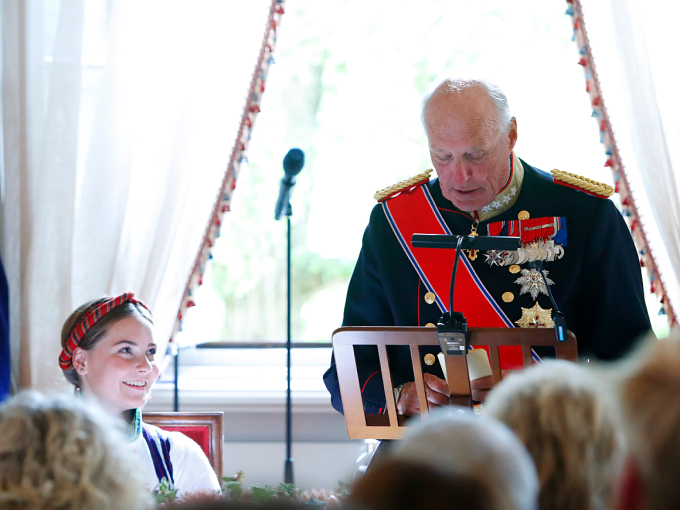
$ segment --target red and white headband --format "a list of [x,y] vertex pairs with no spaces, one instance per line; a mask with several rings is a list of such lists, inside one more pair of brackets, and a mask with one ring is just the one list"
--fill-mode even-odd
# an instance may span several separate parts
[[135,298],[133,292],[127,292],[115,297],[109,298],[98,304],[84,314],[83,318],[73,327],[65,346],[62,351],[59,357],[59,365],[62,370],[68,370],[73,366],[72,357],[74,351],[90,328],[91,328],[103,317],[110,311],[126,302],[142,306],[151,314],[150,310],[145,303]]

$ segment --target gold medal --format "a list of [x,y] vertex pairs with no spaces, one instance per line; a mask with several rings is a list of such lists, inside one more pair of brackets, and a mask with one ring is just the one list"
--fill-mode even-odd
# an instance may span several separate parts
[[[471,231],[470,236],[478,236],[477,229],[477,228],[479,224],[479,220],[477,218],[473,223],[471,227]],[[478,252],[480,250],[466,250],[468,249],[464,250],[468,254],[468,258],[472,261],[473,261],[477,258]]]
[[537,302],[532,308],[526,308],[522,307],[522,315],[521,319],[514,322],[524,328],[551,328],[555,326],[551,316],[552,309],[543,309]]

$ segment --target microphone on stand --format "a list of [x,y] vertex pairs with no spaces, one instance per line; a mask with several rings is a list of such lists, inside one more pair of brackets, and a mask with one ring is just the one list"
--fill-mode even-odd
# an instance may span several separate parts
[[279,194],[275,210],[275,220],[279,220],[282,215],[286,215],[287,231],[287,339],[286,344],[287,358],[286,362],[287,374],[286,405],[286,458],[284,466],[284,484],[294,484],[292,449],[292,402],[291,379],[291,353],[292,347],[291,308],[291,221],[292,211],[290,203],[291,188],[296,184],[296,177],[304,166],[304,152],[297,148],[292,148],[283,159],[284,175],[281,181]]
[[281,181],[279,194],[276,205],[275,212],[275,220],[279,220],[282,215],[289,216],[292,214],[289,201],[292,187],[296,184],[296,177],[300,172],[304,165],[304,155],[303,151],[297,148],[292,148],[286,155],[283,160],[284,176]]
[[454,311],[454,291],[456,275],[462,249],[491,250],[504,250],[510,251],[515,250],[521,246],[520,237],[494,236],[481,236],[414,234],[412,238],[412,246],[420,248],[435,248],[456,249],[456,253],[449,292],[449,310],[442,315],[436,326],[437,334],[442,352],[447,356],[464,356],[468,355],[467,321],[463,313]]

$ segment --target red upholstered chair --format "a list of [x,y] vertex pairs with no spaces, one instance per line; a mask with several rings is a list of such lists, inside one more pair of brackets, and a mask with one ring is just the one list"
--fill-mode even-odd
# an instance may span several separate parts
[[143,421],[167,431],[179,431],[195,441],[203,449],[219,480],[222,476],[223,466],[223,457],[222,453],[223,443],[223,412],[212,413],[164,412],[143,413]]

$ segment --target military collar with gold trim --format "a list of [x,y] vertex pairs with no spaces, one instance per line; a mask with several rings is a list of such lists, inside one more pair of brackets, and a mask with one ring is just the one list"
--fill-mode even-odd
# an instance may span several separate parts
[[524,169],[521,162],[513,151],[511,158],[511,174],[506,184],[491,202],[479,210],[473,213],[476,219],[483,222],[493,217],[503,213],[510,209],[518,199],[524,178]]

